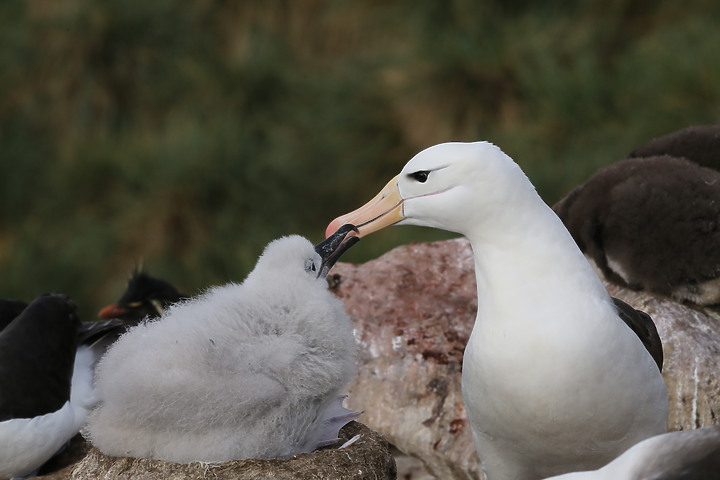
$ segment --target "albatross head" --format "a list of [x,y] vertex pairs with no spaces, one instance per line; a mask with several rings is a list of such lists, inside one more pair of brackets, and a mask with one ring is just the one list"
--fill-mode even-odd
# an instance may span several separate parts
[[394,224],[428,226],[467,235],[469,225],[482,224],[482,218],[498,211],[499,206],[505,207],[534,189],[519,167],[495,145],[487,142],[462,143],[453,142],[436,145],[420,152],[407,163],[399,175],[394,178],[368,203],[356,210],[335,219],[328,226],[326,233],[330,237],[341,225],[354,224],[360,237]]

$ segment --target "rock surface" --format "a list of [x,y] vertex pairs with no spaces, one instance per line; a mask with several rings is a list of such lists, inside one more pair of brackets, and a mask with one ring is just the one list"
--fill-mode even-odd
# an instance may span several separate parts
[[[334,268],[333,286],[353,319],[361,345],[359,373],[351,388],[347,402],[350,408],[366,411],[362,419],[367,425],[383,434],[400,450],[422,460],[429,472],[442,479],[469,479],[484,478],[475,451],[461,396],[462,355],[473,325],[477,304],[473,262],[469,243],[464,238],[440,242],[399,247],[374,260],[361,265],[339,264]],[[669,429],[689,429],[720,423],[720,321],[712,311],[694,310],[666,298],[607,285],[611,294],[650,314],[656,323],[664,345],[665,359],[664,376],[668,386],[670,408]]]
[[633,291],[611,284],[605,283],[610,294],[649,314],[655,322],[662,340],[665,359],[663,369],[663,375],[668,388],[669,402],[669,431],[685,430],[720,424],[720,318],[717,313],[709,309],[696,309],[677,303],[671,299],[654,295],[639,291]]
[[477,303],[472,254],[465,239],[399,247],[377,259],[361,265],[340,263],[334,267],[337,294],[343,300],[355,326],[360,346],[358,375],[352,385],[346,402],[350,408],[364,410],[363,421],[379,430],[400,450],[423,461],[429,472],[441,479],[464,479],[479,478],[480,469],[462,399],[460,377],[463,353],[474,321]]
[[[383,437],[357,422],[352,422],[341,430],[337,446],[320,450],[307,454],[298,455],[286,460],[264,460],[254,459],[213,464],[201,463],[181,464],[145,459],[107,457],[91,446],[87,454],[79,463],[65,467],[60,471],[39,478],[83,480],[110,479],[157,480],[213,479],[264,480],[326,479],[375,480],[396,478],[396,467],[388,444]],[[343,449],[335,448],[356,435],[362,435],[356,442]]]

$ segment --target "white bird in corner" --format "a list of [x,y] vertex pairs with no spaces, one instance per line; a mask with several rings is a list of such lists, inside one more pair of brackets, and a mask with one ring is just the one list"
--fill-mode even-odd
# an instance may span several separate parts
[[327,231],[331,235],[340,225],[354,224],[362,237],[392,224],[429,226],[463,234],[470,240],[473,249],[478,292],[478,314],[465,352],[462,379],[463,396],[483,469],[490,480],[533,480],[568,472],[599,468],[644,439],[665,432],[668,412],[666,387],[660,372],[662,354],[656,329],[647,315],[611,298],[560,220],[542,200],[518,165],[496,146],[488,142],[439,144],[420,152],[368,204],[331,222]]
[[550,478],[546,480],[711,480],[720,478],[720,426],[711,426],[692,430],[671,432],[656,436],[638,443],[615,460],[598,470],[570,473]]
[[92,443],[107,455],[141,457],[185,463],[196,461],[212,462],[250,458],[285,458],[298,453],[306,453],[337,440],[338,430],[359,414],[342,408],[340,391],[354,373],[356,345],[351,323],[341,301],[328,290],[326,275],[339,256],[358,239],[350,227],[316,246],[300,236],[283,237],[270,243],[244,282],[213,288],[202,295],[170,306],[159,320],[138,325],[120,338],[101,361],[97,370],[97,392],[101,403],[91,414],[87,430]]

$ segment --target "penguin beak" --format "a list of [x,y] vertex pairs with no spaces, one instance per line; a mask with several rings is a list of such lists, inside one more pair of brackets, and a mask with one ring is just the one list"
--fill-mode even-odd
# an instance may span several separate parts
[[328,237],[342,225],[349,224],[355,225],[358,236],[362,237],[388,226],[396,223],[404,219],[403,210],[403,200],[398,187],[398,176],[396,176],[371,200],[357,210],[338,217],[329,224],[326,230],[326,237]]
[[127,309],[123,308],[116,304],[111,304],[101,309],[98,314],[98,317],[104,319],[111,319],[116,318],[126,313]]
[[357,236],[358,232],[354,225],[346,224],[338,228],[336,232],[314,247],[316,252],[320,255],[322,260],[321,267],[318,272],[318,277],[326,277],[329,271],[344,252],[360,240],[360,236]]

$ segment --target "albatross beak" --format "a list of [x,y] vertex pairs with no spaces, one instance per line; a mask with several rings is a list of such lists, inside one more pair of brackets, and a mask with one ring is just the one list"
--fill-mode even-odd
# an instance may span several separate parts
[[340,228],[341,225],[350,224],[355,225],[359,238],[396,223],[403,219],[403,199],[400,194],[397,183],[398,181],[398,176],[396,176],[371,200],[363,206],[354,211],[339,217],[332,221],[328,226],[326,230],[326,237],[329,237]]
[[318,277],[325,277],[333,266],[344,252],[360,240],[357,230],[354,225],[346,224],[338,228],[336,232],[314,247],[316,252],[321,256],[322,260],[321,267],[318,272]]

